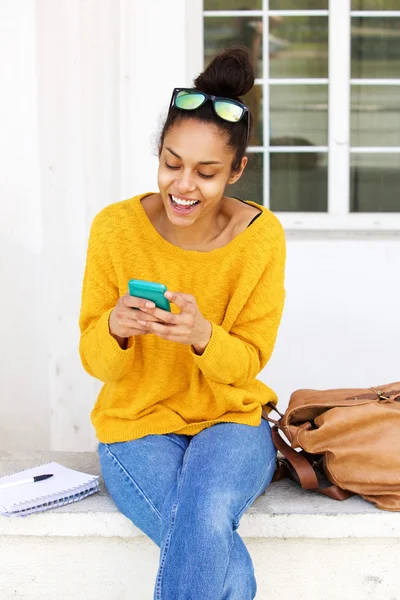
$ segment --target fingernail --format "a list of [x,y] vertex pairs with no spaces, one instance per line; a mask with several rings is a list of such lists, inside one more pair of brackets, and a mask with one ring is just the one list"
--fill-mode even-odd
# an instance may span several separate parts
[[147,322],[145,321],[138,320],[138,323],[142,325],[142,326],[146,326]]
[[154,308],[155,306],[156,305],[152,302],[146,302],[145,307],[148,308]]

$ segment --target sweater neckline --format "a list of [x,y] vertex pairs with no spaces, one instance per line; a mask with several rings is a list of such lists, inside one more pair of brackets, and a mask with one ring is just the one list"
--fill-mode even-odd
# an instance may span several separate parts
[[132,198],[133,208],[135,209],[136,215],[142,226],[142,230],[146,235],[151,243],[159,246],[164,251],[181,257],[205,260],[220,257],[233,251],[244,244],[261,230],[266,217],[266,208],[252,201],[237,200],[244,202],[261,210],[260,216],[256,219],[252,225],[241,232],[225,245],[219,248],[207,251],[192,250],[184,249],[170,242],[163,237],[154,226],[150,220],[143,206],[141,201],[146,197],[154,194],[156,192],[148,192]]

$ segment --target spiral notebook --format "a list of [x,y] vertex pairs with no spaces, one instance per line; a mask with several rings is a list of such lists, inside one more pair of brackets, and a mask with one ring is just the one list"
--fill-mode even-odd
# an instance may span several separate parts
[[52,462],[5,476],[0,478],[0,486],[6,484],[44,474],[54,474],[51,478],[33,483],[27,483],[4,489],[0,489],[0,515],[9,516],[25,516],[35,513],[44,511],[78,501],[98,491],[99,487],[99,477],[97,476],[70,469],[55,462]]

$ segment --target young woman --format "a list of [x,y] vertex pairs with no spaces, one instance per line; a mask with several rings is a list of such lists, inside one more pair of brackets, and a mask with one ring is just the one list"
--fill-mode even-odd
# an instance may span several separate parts
[[[101,468],[107,489],[120,510],[160,547],[160,560],[154,591],[154,600],[249,600],[255,598],[256,584],[251,557],[237,531],[242,514],[267,487],[274,472],[275,454],[268,422],[261,418],[263,406],[277,398],[272,390],[256,378],[272,354],[284,302],[285,241],[281,225],[268,209],[224,195],[225,186],[238,181],[248,161],[244,155],[251,127],[251,114],[238,99],[254,85],[254,75],[246,52],[236,48],[218,55],[196,80],[194,89],[174,90],[159,146],[158,192],[143,194],[107,207],[93,220],[82,293],[80,353],[85,370],[105,383],[91,415],[98,439]],[[131,278],[164,283],[168,289],[164,296],[171,302],[171,312],[155,307],[154,303],[125,293]]]

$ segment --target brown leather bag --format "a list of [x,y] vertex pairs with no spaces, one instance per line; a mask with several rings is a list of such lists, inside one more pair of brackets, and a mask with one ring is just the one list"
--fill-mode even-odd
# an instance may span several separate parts
[[[338,500],[343,500],[357,493],[383,510],[400,511],[400,382],[367,389],[335,389],[322,391],[307,389],[295,391],[291,396],[287,410],[278,421],[274,421],[264,412],[263,417],[274,423],[273,438],[275,446],[286,459],[278,459],[278,465],[274,480],[287,476],[298,481],[304,489],[315,491]],[[284,441],[281,432],[288,438],[291,447]],[[300,448],[302,452],[296,452],[293,448]]]

